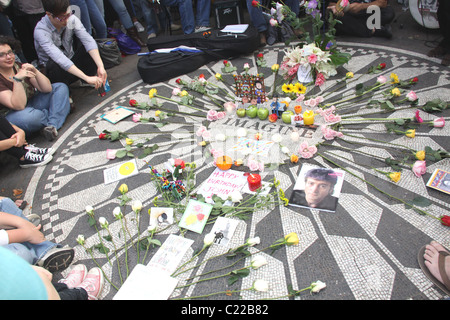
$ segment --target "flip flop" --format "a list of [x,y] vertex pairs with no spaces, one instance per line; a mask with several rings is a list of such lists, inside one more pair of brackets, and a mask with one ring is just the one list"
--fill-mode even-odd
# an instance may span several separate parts
[[429,280],[431,281],[444,292],[448,295],[450,295],[450,280],[445,271],[445,267],[444,263],[445,261],[445,257],[450,255],[448,252],[443,251],[439,251],[439,260],[438,265],[440,274],[444,282],[444,283],[441,282],[436,278],[432,275],[425,263],[424,255],[426,246],[424,246],[419,250],[418,257],[418,262],[420,267]]

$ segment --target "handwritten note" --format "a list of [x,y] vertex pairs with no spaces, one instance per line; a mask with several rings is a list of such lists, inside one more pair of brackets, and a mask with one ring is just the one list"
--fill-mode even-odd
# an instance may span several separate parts
[[232,170],[228,170],[224,171],[216,168],[210,176],[201,186],[198,193],[203,195],[206,199],[210,199],[214,194],[224,199],[225,199],[235,190],[240,191],[247,182],[247,178],[243,174],[243,172]]

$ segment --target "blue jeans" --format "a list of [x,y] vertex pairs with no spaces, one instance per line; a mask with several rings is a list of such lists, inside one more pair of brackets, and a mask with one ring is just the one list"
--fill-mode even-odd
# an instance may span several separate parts
[[179,10],[182,27],[184,34],[190,34],[194,32],[195,28],[195,20],[192,2],[192,0],[161,0],[161,4],[168,6],[178,6]]
[[52,83],[52,92],[48,93],[43,93],[37,92],[34,97],[29,100],[25,109],[16,111],[9,111],[6,117],[7,120],[25,131],[27,135],[38,131],[47,126],[53,126],[57,129],[60,129],[64,123],[66,118],[70,111],[69,90],[66,84],[60,83]]
[[104,18],[94,0],[70,0],[70,4],[74,6],[78,6],[80,11],[80,19],[83,25],[89,34],[93,33],[92,32],[92,26],[95,30],[96,38],[100,39],[107,38],[107,27]]
[[124,0],[109,0],[109,2],[119,17],[120,20],[125,29],[129,29],[134,27],[134,25],[125,5],[123,1]]
[[[32,244],[28,242],[20,243],[14,243],[2,246],[10,251],[21,257],[31,264],[34,264],[40,259],[51,249],[57,246],[57,244],[46,240],[39,244]],[[0,199],[0,211],[8,213],[22,218],[28,220],[23,214],[22,212],[12,200],[8,198]]]
[[[139,0],[140,9],[141,9],[143,16],[144,19],[147,26],[147,34],[155,33],[155,35],[158,31],[157,15],[154,9],[150,7],[148,0]],[[166,22],[166,17],[165,13],[162,9],[161,11],[158,15],[159,20],[162,27],[165,26]]]
[[196,13],[197,13],[196,20],[196,25],[199,26],[209,27],[210,25],[210,14],[211,0],[197,0]]

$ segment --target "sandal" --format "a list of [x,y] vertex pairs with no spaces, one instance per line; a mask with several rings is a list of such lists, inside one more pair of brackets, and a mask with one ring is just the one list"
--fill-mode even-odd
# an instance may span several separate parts
[[426,246],[423,246],[419,251],[418,255],[418,259],[419,265],[423,272],[428,278],[431,281],[444,292],[448,295],[450,295],[450,280],[448,276],[445,271],[445,257],[450,255],[448,252],[443,251],[439,251],[439,261],[438,263],[439,271],[444,283],[441,282],[433,276],[428,268],[425,264],[424,254]]

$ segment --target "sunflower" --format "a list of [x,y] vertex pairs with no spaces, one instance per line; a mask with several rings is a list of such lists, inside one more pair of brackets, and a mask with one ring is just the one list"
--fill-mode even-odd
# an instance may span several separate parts
[[292,84],[283,84],[282,89],[283,92],[288,93],[292,93],[294,89],[294,85]]
[[302,84],[300,83],[296,83],[294,87],[294,92],[298,94],[303,94],[305,93],[307,88]]

